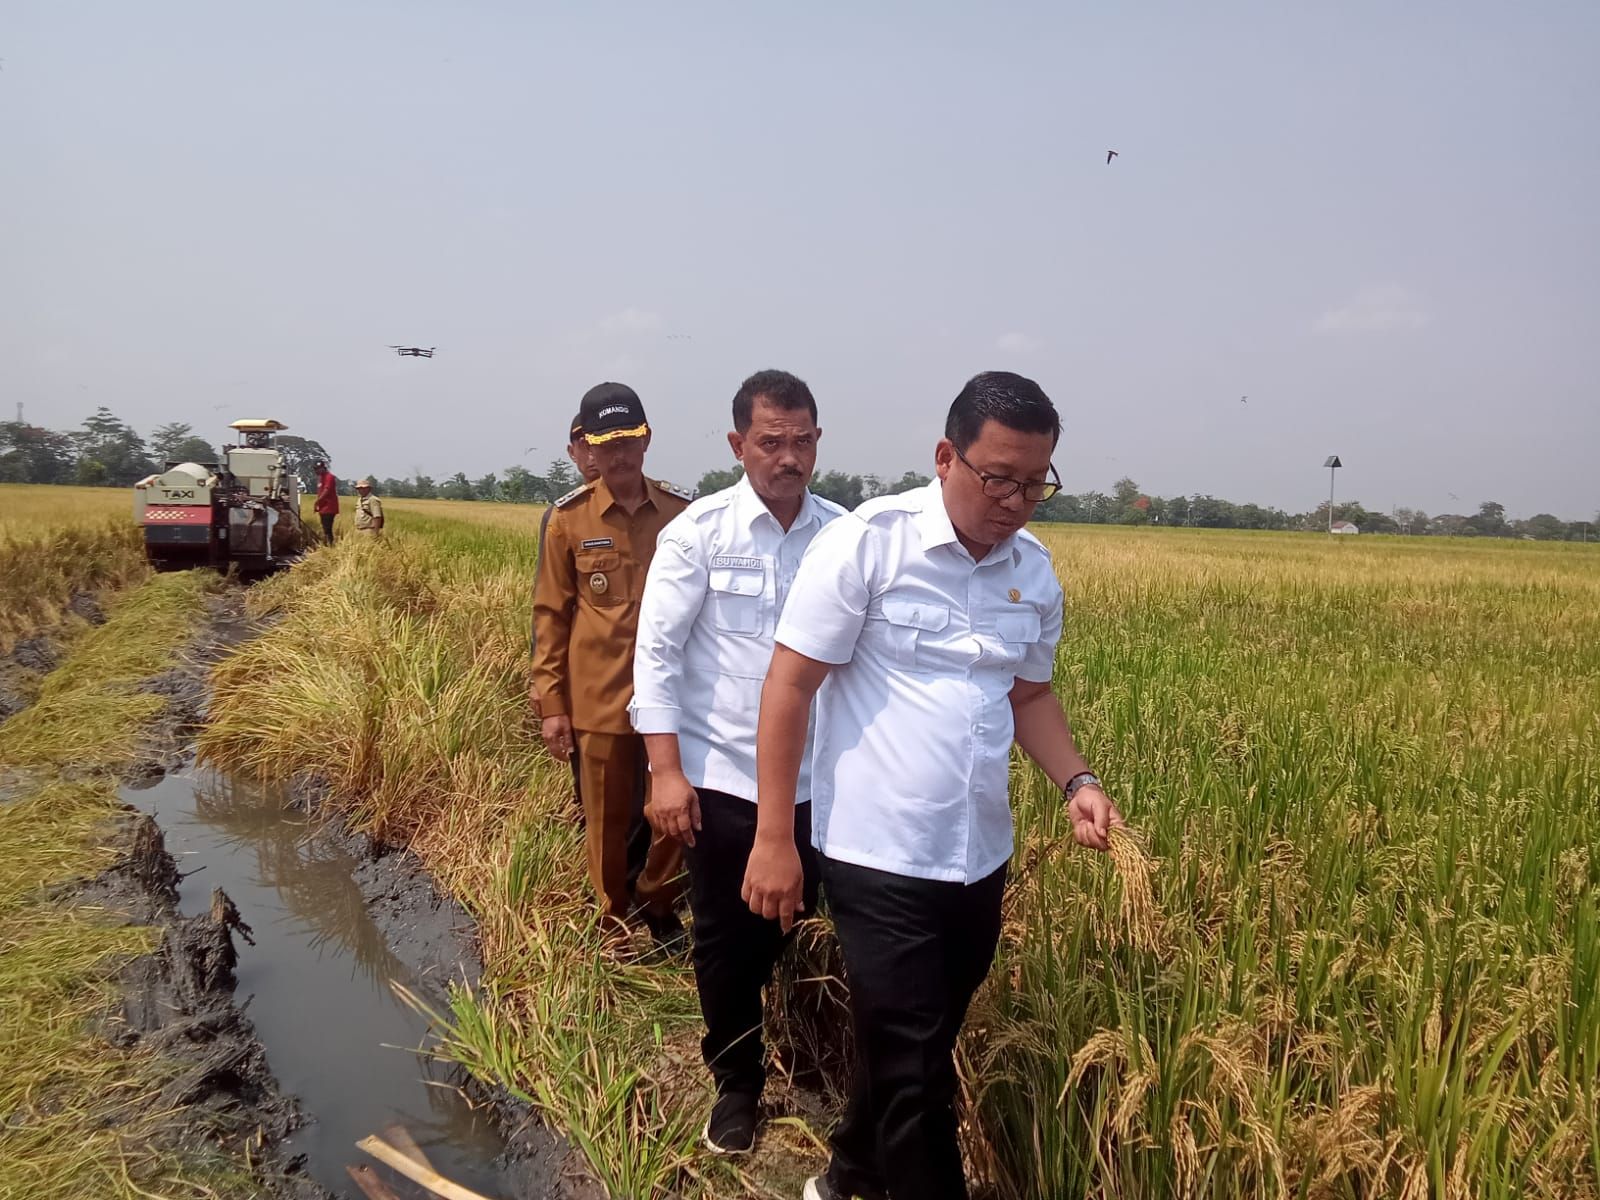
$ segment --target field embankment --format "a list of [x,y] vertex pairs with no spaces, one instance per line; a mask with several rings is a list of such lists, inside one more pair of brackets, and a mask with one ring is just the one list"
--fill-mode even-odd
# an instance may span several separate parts
[[[1072,848],[1053,792],[1024,764],[1015,770],[1018,852],[1004,946],[962,1043],[967,1149],[976,1172],[997,1195],[1600,1196],[1600,862],[1600,728],[1600,557],[1582,547],[1071,528],[1045,530],[1067,589],[1066,625],[1055,680],[1090,757],[1112,785],[1137,833],[1110,861]],[[694,1059],[695,1009],[686,971],[599,954],[564,773],[543,756],[525,713],[525,670],[534,515],[472,504],[472,524],[419,503],[393,513],[384,543],[343,545],[257,590],[251,603],[281,615],[272,631],[220,666],[203,751],[219,764],[272,777],[313,770],[360,827],[411,846],[478,919],[487,967],[481,988],[453,1003],[448,1051],[533,1102],[581,1148],[613,1195],[780,1193],[816,1148],[795,1124],[770,1130],[778,1152],[739,1179],[693,1147],[706,1096]]]

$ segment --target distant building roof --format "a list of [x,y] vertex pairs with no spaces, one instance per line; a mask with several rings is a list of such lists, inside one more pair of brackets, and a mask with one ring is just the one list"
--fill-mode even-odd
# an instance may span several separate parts
[[1335,521],[1331,528],[1333,533],[1340,534],[1359,534],[1359,527],[1353,523],[1346,521]]

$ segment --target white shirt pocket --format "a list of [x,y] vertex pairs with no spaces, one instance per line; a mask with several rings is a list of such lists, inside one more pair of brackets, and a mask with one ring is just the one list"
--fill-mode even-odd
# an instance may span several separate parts
[[1023,647],[1037,642],[1041,635],[1041,618],[1036,610],[1029,609],[1000,613],[996,619],[996,630],[1000,639],[1006,643],[1019,644]]
[[763,625],[763,604],[765,589],[765,570],[759,567],[713,567],[709,573],[709,595],[713,625],[718,632],[742,636],[755,636],[761,633]]
[[916,600],[886,598],[882,604],[890,656],[897,665],[912,669],[932,670],[938,666],[931,637],[945,629],[949,621],[949,607],[945,604]]

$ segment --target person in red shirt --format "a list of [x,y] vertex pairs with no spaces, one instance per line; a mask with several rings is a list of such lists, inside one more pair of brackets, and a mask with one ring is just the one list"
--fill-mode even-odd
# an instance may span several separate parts
[[317,488],[314,510],[320,517],[324,538],[328,545],[332,545],[334,541],[333,522],[339,510],[336,478],[327,468],[325,462],[317,461],[313,465],[317,473]]

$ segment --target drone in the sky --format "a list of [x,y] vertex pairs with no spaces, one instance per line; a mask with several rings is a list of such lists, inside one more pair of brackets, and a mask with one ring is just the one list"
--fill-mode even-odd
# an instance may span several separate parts
[[435,347],[426,348],[401,346],[389,346],[388,348],[396,350],[399,356],[424,357],[433,358]]

